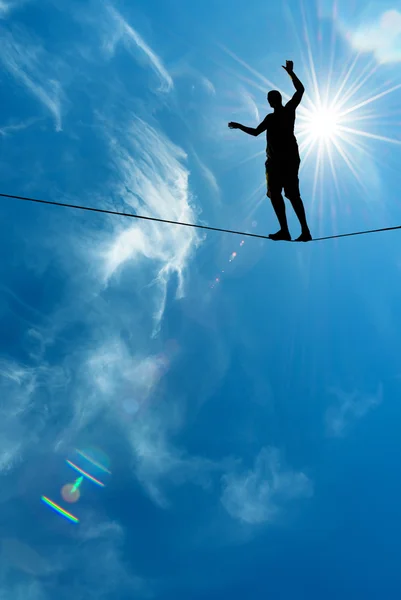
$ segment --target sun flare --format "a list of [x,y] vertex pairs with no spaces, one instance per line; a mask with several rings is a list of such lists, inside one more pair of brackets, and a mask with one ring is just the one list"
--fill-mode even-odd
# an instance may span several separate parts
[[331,108],[321,108],[309,113],[303,125],[303,129],[306,134],[309,133],[313,140],[320,140],[333,141],[338,135],[340,130],[339,126],[341,118],[339,111]]

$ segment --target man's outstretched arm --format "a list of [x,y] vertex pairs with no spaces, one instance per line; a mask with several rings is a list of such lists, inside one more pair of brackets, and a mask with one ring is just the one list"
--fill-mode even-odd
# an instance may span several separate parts
[[239,129],[249,135],[256,136],[254,137],[259,136],[262,132],[266,130],[267,125],[266,124],[266,119],[262,122],[255,128],[245,126],[239,123],[234,122],[230,122],[227,126],[231,129]]
[[296,90],[296,91],[292,98],[289,102],[296,108],[300,103],[302,99],[305,89],[302,83],[295,74],[293,70],[293,61],[286,61],[286,66],[282,66],[286,71],[290,77]]

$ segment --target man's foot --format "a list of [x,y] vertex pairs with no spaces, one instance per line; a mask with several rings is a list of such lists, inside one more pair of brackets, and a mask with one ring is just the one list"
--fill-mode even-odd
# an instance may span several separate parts
[[270,240],[277,241],[291,241],[291,236],[288,230],[279,230],[279,231],[275,233],[268,236]]
[[294,241],[298,242],[305,242],[312,241],[312,237],[309,230],[305,231],[303,231],[299,237]]

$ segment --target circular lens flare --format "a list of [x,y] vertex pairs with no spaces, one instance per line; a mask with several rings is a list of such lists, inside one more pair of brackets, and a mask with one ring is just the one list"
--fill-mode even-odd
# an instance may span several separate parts
[[75,484],[67,484],[65,485],[64,485],[61,491],[61,495],[64,501],[70,503],[74,503],[78,501],[80,497],[80,492],[78,488],[77,488]]

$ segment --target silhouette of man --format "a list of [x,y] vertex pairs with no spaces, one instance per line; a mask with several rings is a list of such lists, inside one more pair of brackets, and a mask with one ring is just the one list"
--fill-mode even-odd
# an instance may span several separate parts
[[290,201],[301,226],[301,234],[296,241],[303,242],[311,241],[312,239],[306,218],[304,206],[300,194],[298,172],[299,174],[300,158],[297,141],[294,132],[296,109],[300,103],[304,92],[304,87],[293,71],[293,61],[286,61],[284,68],[291,78],[296,90],[291,100],[283,107],[281,93],[275,90],[268,92],[267,99],[274,112],[267,115],[263,121],[254,129],[232,121],[227,125],[232,129],[239,129],[250,135],[257,136],[266,130],[267,144],[266,151],[267,159],[265,164],[267,188],[267,196],[271,199],[280,227],[278,232],[269,235],[269,239],[291,241],[286,215],[285,203],[282,194],[283,187],[285,195]]

